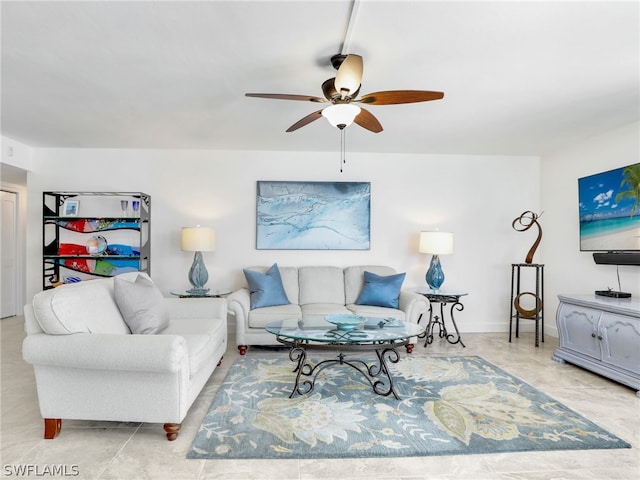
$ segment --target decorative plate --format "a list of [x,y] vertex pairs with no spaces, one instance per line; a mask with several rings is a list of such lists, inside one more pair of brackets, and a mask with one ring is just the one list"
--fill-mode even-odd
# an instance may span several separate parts
[[346,331],[355,329],[355,327],[366,321],[367,318],[351,314],[336,314],[334,315],[329,315],[325,317],[326,321],[335,325],[336,325],[339,330],[344,330]]
[[67,284],[72,283],[77,283],[81,281],[81,279],[80,277],[72,276],[67,276],[63,277],[63,283]]
[[97,236],[93,236],[87,241],[86,246],[87,251],[89,255],[102,255],[108,247],[107,242],[105,238],[99,235]]

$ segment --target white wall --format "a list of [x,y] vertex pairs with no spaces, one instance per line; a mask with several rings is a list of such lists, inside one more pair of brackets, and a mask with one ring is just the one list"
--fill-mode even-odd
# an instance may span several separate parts
[[[615,265],[595,265],[591,252],[579,252],[579,226],[577,182],[578,178],[639,162],[640,155],[640,123],[634,123],[542,157],[542,194],[544,215],[541,220],[544,230],[543,251],[546,264],[546,318],[553,319],[558,303],[557,294],[588,293],[609,288],[619,289]],[[640,296],[640,266],[619,266],[621,288],[636,297]],[[555,322],[547,322],[551,326],[555,327]]]
[[[32,295],[42,289],[41,192],[47,190],[144,191],[152,196],[152,225],[151,274],[165,293],[188,286],[187,273],[192,260],[192,254],[180,251],[180,227],[200,224],[215,227],[217,235],[217,251],[203,254],[210,274],[209,287],[235,289],[241,282],[243,266],[277,263],[284,265],[324,264],[329,265],[386,264],[407,272],[406,287],[423,285],[429,257],[416,251],[420,230],[438,228],[455,233],[455,254],[441,257],[446,278],[443,288],[468,290],[470,294],[465,301],[465,310],[458,315],[462,331],[506,331],[508,326],[511,262],[522,262],[534,238],[534,234],[514,232],[511,221],[525,210],[540,211],[540,163],[538,157],[505,157],[369,154],[348,153],[344,173],[339,173],[339,153],[274,152],[38,149],[34,158],[35,168],[29,175],[28,277],[27,290]],[[287,251],[255,250],[256,184],[257,180],[371,181],[371,249],[367,251]]]
[[32,168],[33,149],[27,145],[7,137],[3,136],[0,139],[0,162],[3,164],[19,168],[25,170],[31,170]]

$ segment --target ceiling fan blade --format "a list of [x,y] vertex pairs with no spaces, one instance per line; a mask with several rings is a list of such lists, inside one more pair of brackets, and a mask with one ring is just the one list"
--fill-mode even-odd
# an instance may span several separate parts
[[394,91],[386,91],[371,93],[362,96],[362,98],[356,101],[358,102],[371,105],[386,105],[397,104],[414,103],[441,99],[445,96],[443,92],[412,90],[396,90]]
[[344,59],[337,72],[335,79],[335,88],[341,95],[355,98],[355,94],[359,88],[361,83],[363,72],[363,61],[361,56],[350,54]]
[[375,116],[365,109],[361,108],[361,112],[355,117],[354,122],[364,128],[374,133],[379,133],[383,130],[382,126]]
[[301,119],[288,128],[285,132],[292,132],[322,117],[322,109],[305,116]]
[[303,101],[308,101],[321,103],[325,103],[328,101],[320,97],[303,95],[285,94],[279,94],[257,93],[246,93],[245,96],[250,97],[254,97],[272,99],[290,100]]

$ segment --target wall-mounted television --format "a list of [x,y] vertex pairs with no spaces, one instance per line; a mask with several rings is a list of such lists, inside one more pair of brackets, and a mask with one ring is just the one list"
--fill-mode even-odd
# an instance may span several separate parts
[[[578,179],[580,241],[580,251],[619,253],[630,253],[640,261],[640,163],[599,173]],[[601,263],[627,264],[626,260],[620,263],[614,259]]]

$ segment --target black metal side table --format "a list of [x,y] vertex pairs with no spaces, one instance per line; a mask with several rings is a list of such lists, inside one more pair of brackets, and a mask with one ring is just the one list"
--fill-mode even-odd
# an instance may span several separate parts
[[[425,347],[434,342],[434,330],[437,325],[439,338],[443,338],[451,344],[455,344],[459,343],[466,348],[461,339],[461,336],[454,317],[454,310],[461,311],[465,308],[460,301],[461,297],[469,294],[466,292],[445,292],[429,290],[416,290],[416,293],[423,295],[430,301],[429,320],[426,329]],[[445,321],[445,305],[451,304],[449,312],[450,321],[455,330],[455,334],[448,332]],[[439,315],[434,310],[434,304],[439,304]],[[418,321],[418,324],[422,318],[422,315]]]
[[[544,299],[544,264],[524,263],[519,264],[512,264],[511,279],[511,291],[510,308],[509,341],[511,344],[513,329],[513,321],[515,318],[515,337],[519,338],[519,324],[521,318],[535,321],[535,347],[539,347],[539,341],[544,342],[544,313],[543,309]],[[535,292],[529,291],[521,291],[521,268],[531,267],[535,269]],[[526,295],[533,296],[535,304],[534,309],[524,309],[520,304],[521,297]]]

